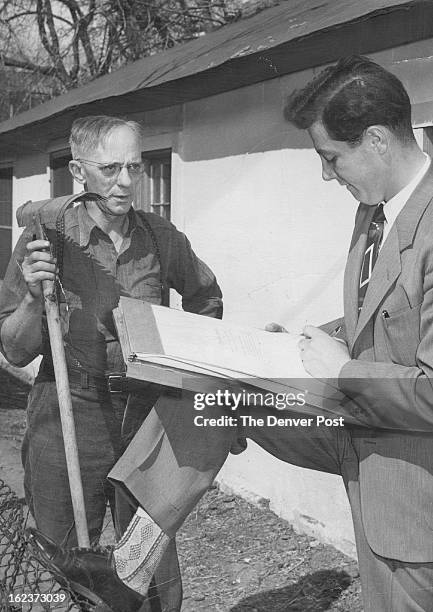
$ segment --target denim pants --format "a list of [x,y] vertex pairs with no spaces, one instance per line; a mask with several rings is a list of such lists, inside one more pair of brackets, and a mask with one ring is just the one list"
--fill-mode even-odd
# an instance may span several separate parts
[[[26,499],[38,529],[61,545],[68,547],[78,546],[68,480],[56,387],[54,380],[46,380],[42,377],[37,379],[29,395],[27,417],[27,428],[22,449],[22,459],[25,473],[24,480]],[[107,479],[108,472],[120,456],[125,444],[121,435],[127,401],[126,394],[111,394],[103,380],[100,385],[84,388],[79,384],[70,384],[79,458],[90,541],[93,545],[99,542],[108,501],[114,519],[118,519],[118,535],[125,528],[134,508],[120,504],[115,513],[115,490]],[[154,611],[175,612],[180,609],[182,592],[176,550],[174,541],[156,572],[156,583],[160,584],[157,595],[154,586],[151,592],[152,607],[147,609]],[[130,437],[133,429],[144,417],[135,410],[127,421],[126,439]],[[144,396],[140,405],[145,413],[148,407]],[[170,584],[165,588],[162,583]]]
[[[23,443],[22,456],[25,473],[25,490],[27,502],[39,529],[58,543],[67,547],[77,546],[77,542],[67,472],[56,387],[53,380],[37,380],[29,395],[27,418],[27,429]],[[84,389],[79,385],[70,384],[77,441],[90,541],[96,545],[101,533],[107,502],[114,508],[114,491],[106,479],[108,471],[120,455],[121,430],[126,398],[120,394],[111,396],[106,385]]]

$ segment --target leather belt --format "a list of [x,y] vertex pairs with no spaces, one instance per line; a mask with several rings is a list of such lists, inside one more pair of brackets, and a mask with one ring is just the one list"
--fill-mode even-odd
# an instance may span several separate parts
[[[81,368],[73,368],[69,363],[68,370],[68,379],[70,384],[85,389],[91,389],[108,390],[112,393],[121,393],[130,391],[130,387],[137,387],[137,382],[127,379],[125,373],[118,372],[103,376],[95,376],[89,373],[85,370]],[[49,364],[45,363],[38,377],[41,380],[47,380],[51,381],[55,380],[54,369],[49,368]]]
[[111,392],[122,392],[123,390],[118,383],[116,386],[115,382],[120,381],[121,375],[111,376],[94,376],[83,370],[68,368],[68,376],[70,384],[79,386],[83,389],[107,389]]
[[82,389],[86,389],[90,388],[97,389],[107,389],[112,394],[116,394],[138,392],[145,390],[150,384],[146,382],[128,378],[124,372],[114,372],[110,373],[105,376],[94,376],[82,369],[68,369],[69,381],[73,384],[80,385]]
[[[94,376],[82,368],[76,367],[76,363],[68,363],[68,377],[70,384],[78,386],[82,389],[91,389],[108,390],[111,394],[124,393],[138,393],[157,388],[160,393],[167,392],[167,394],[177,396],[181,394],[181,391],[174,389],[168,389],[156,384],[132,379],[127,377],[125,372],[112,372],[104,376]],[[54,372],[49,363],[45,362],[38,378],[48,380],[54,380]]]

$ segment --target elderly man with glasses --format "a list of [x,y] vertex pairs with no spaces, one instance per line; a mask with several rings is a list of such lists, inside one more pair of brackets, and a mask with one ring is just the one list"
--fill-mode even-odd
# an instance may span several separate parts
[[[127,391],[112,395],[107,383],[107,372],[122,370],[123,362],[112,315],[121,295],[142,299],[159,305],[170,286],[182,295],[183,309],[212,317],[222,317],[221,291],[211,270],[195,255],[187,238],[169,222],[156,215],[137,210],[132,206],[143,169],[140,124],[108,116],[91,116],[76,120],[72,127],[70,142],[73,159],[70,163],[70,170],[75,180],[87,190],[104,197],[83,202],[65,212],[61,283],[64,341],[69,374],[90,538],[93,544],[97,543],[101,533],[107,500],[113,509],[114,493],[105,476],[123,451],[122,424],[128,427],[128,438],[158,398],[161,389],[151,385],[136,392],[132,404],[139,407],[138,416],[128,420]],[[77,545],[65,460],[53,368],[45,324],[41,281],[56,279],[58,264],[50,252],[49,241],[34,239],[33,228],[26,228],[17,244],[0,293],[0,348],[10,363],[23,366],[39,355],[44,356],[28,403],[28,426],[23,447],[26,498],[39,530],[61,546],[72,547]],[[163,609],[180,610],[181,593],[175,549],[173,544],[170,567],[158,582],[166,582]]]

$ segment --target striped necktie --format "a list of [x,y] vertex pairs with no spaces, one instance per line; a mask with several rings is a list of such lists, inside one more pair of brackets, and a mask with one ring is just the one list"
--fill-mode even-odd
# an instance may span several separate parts
[[386,219],[383,209],[383,202],[377,205],[369,227],[366,245],[361,270],[358,294],[358,310],[360,311],[362,307],[369,282],[371,278],[372,272],[378,256],[381,243],[383,238],[384,226]]

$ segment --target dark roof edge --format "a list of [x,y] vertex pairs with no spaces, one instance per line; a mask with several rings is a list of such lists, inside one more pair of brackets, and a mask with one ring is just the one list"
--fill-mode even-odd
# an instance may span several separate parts
[[[0,137],[9,137],[16,132],[38,127],[65,114],[73,116],[78,109],[93,109],[97,112],[104,112],[103,108],[115,100],[124,101],[129,112],[160,108],[215,94],[316,66],[332,62],[344,55],[355,53],[369,53],[433,36],[433,3],[429,0],[412,0],[405,3],[374,10],[357,18],[330,26],[270,47],[262,51],[258,51],[225,60],[215,67],[207,68],[179,79],[168,79],[162,83],[111,96],[107,96],[79,104],[71,104],[36,120],[22,123],[10,129],[6,125],[14,120],[0,123]],[[340,29],[346,29],[346,41],[341,41],[337,50],[330,43],[333,36]],[[407,11],[418,9],[423,22],[408,26]],[[368,49],[366,43],[365,32],[359,30],[359,25],[369,21]],[[392,13],[395,21],[392,28],[386,22]],[[136,98],[139,108],[135,109],[132,98]],[[147,108],[143,106],[142,96],[146,97]],[[17,116],[23,118],[32,110]]]

